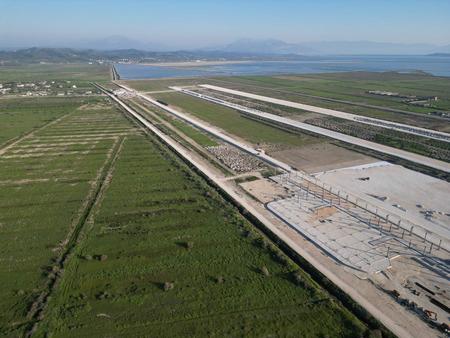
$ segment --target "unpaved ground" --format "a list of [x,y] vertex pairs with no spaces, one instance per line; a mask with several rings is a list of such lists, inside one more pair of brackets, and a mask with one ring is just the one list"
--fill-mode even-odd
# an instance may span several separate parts
[[[398,302],[402,304],[402,299],[407,300],[410,302],[415,302],[419,308],[423,308],[435,312],[437,316],[437,322],[447,322],[448,314],[446,311],[431,302],[430,299],[433,298],[448,306],[450,303],[450,285],[447,278],[429,270],[425,270],[419,262],[409,257],[400,256],[391,261],[392,267],[384,273],[373,276],[373,280],[384,289],[389,291],[396,290],[399,294]],[[417,285],[416,283],[426,287],[429,291],[426,290]],[[417,315],[422,315],[421,310],[416,310]],[[415,313],[415,309],[409,308],[410,313]],[[404,309],[408,308],[407,303],[403,302]]]
[[318,219],[324,219],[329,217],[333,215],[337,212],[337,209],[333,206],[329,206],[331,207],[326,207],[318,208],[316,211],[315,218]]
[[[390,323],[390,328],[395,330],[399,337],[440,337],[439,332],[430,328],[414,314],[407,310],[385,292],[382,290],[369,279],[362,279],[332,259],[308,239],[303,237],[295,230],[270,213],[260,202],[239,194],[236,187],[236,193],[240,195],[242,200],[244,200],[251,205],[269,220],[273,224],[274,228],[280,231],[282,235],[280,237],[288,243],[307,260],[322,272],[327,271],[326,275],[337,285],[350,295],[355,300],[371,312],[378,314],[378,319],[381,319],[385,324]],[[249,187],[249,183],[255,182],[249,182],[244,184]]]
[[262,203],[267,203],[274,200],[279,198],[286,197],[286,190],[282,187],[274,182],[266,179],[261,179],[249,182],[245,182],[238,185],[243,189]]
[[293,148],[286,150],[271,152],[270,155],[296,168],[310,173],[348,167],[358,165],[375,162],[378,160],[368,156],[328,143],[317,143],[319,144],[308,145],[298,148]]

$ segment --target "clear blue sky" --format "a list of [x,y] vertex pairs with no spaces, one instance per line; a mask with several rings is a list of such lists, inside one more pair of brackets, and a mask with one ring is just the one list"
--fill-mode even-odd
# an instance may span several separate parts
[[238,38],[274,38],[292,42],[317,41],[345,41],[366,40],[388,42],[450,44],[450,0],[278,0],[146,0],[0,0],[0,41],[12,41],[24,44],[61,43],[90,38],[100,38],[115,35],[119,35],[143,41],[163,42],[173,46],[200,46],[226,43]]

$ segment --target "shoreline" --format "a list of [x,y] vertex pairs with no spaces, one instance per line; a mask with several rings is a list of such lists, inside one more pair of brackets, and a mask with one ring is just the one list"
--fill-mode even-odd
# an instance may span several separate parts
[[214,65],[237,64],[255,62],[251,60],[239,60],[231,61],[233,60],[215,61],[206,61],[198,60],[196,61],[188,61],[172,62],[140,63],[135,65],[149,66],[170,67],[192,67],[201,66]]

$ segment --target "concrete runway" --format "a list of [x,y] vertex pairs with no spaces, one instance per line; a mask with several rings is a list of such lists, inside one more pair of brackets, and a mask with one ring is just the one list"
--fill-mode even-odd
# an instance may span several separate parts
[[255,109],[249,108],[212,97],[194,92],[180,87],[172,87],[170,88],[192,96],[229,107],[259,118],[287,126],[293,128],[303,130],[332,138],[337,140],[369,149],[426,166],[446,172],[450,172],[450,164],[445,162],[395,148],[372,142],[348,135],[323,128],[311,125],[287,118],[278,116],[274,114],[266,113]]
[[450,142],[450,134],[433,130],[408,125],[379,119],[362,116],[335,110],[318,107],[295,102],[268,97],[241,91],[234,90],[222,87],[210,85],[200,85],[200,87],[213,90],[267,102],[321,114],[340,118],[389,129],[395,130],[420,136],[440,140],[446,142]]

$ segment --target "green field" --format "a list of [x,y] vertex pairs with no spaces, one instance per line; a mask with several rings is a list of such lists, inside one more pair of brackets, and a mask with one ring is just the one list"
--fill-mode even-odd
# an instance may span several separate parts
[[[52,300],[38,334],[51,332],[60,337],[97,336],[220,336],[251,336],[284,335],[351,337],[361,335],[364,329],[353,316],[334,302],[310,280],[308,276],[300,272],[304,285],[296,285],[292,275],[300,269],[273,246],[215,192],[165,149],[141,136],[126,139],[114,169],[113,178],[95,215],[95,221],[66,270],[60,285]],[[100,255],[107,255],[107,260],[94,259]],[[270,275],[263,274],[266,268]]]
[[7,142],[9,142],[49,123],[66,114],[71,112],[85,102],[94,99],[64,98],[58,98],[13,98],[0,100],[0,147]]
[[[32,136],[17,143],[0,156],[0,239],[0,277],[2,286],[0,290],[0,334],[13,335],[22,331],[28,320],[27,315],[31,305],[47,287],[52,266],[64,253],[74,231],[79,227],[80,218],[93,190],[99,182],[99,176],[112,150],[118,142],[120,133],[127,133],[132,129],[126,119],[106,105],[100,110],[98,100],[94,98],[87,107],[85,99],[67,99],[63,102],[58,102],[59,108],[51,106],[56,102],[52,99],[40,99],[38,108],[27,102],[16,101],[17,109],[27,106],[28,111],[24,111],[16,118],[27,120],[27,114],[32,115],[48,103],[49,111],[63,117],[54,124],[36,132]],[[16,120],[16,134],[20,132],[20,123]],[[10,101],[10,109],[15,109]]]
[[179,107],[203,120],[227,131],[228,132],[245,139],[255,144],[268,144],[284,146],[301,146],[314,143],[323,142],[322,138],[299,133],[292,133],[243,117],[240,113],[233,109],[221,106],[199,99],[179,93],[162,93],[151,95],[157,98],[175,106]]
[[31,64],[16,66],[0,66],[0,82],[21,81],[42,81],[47,80],[98,81],[105,81],[110,80],[109,65],[105,65],[93,64],[91,65],[87,64]]
[[135,80],[122,80],[118,82],[128,86],[129,86],[137,90],[146,92],[151,91],[155,91],[168,90],[170,86],[184,86],[196,84],[200,84],[204,83],[205,79],[203,78],[190,78],[182,79],[176,78],[178,79],[157,79]]
[[210,138],[210,137],[194,128],[186,123],[179,120],[174,120],[170,121],[175,127],[187,136],[199,144],[205,147],[214,146],[218,145],[219,144]]
[[[370,90],[381,90],[395,92],[406,95],[429,96],[438,96],[439,100],[434,103],[434,109],[446,110],[450,108],[450,79],[443,77],[437,77],[426,75],[421,75],[390,73],[351,72],[353,73],[332,73],[282,76],[261,76],[216,78],[212,80],[239,84],[261,90],[272,89],[287,94],[296,93],[369,104],[419,112],[427,112],[431,109],[407,105],[398,98],[379,96],[367,93]],[[302,100],[315,100],[313,98],[298,96]]]
[[[126,102],[138,112],[142,113],[146,116],[152,118],[148,114],[149,111],[160,119],[165,121],[171,124],[175,128],[187,137],[190,138],[199,145],[203,147],[215,146],[219,144],[218,143],[205,133],[197,129],[191,125],[181,120],[169,115],[159,108],[160,107],[152,106],[151,109],[145,106],[147,102],[140,100],[129,100]],[[168,132],[173,137],[175,137],[171,131],[164,127],[166,132]],[[180,142],[186,141],[180,138]],[[160,124],[160,128],[162,127]]]

